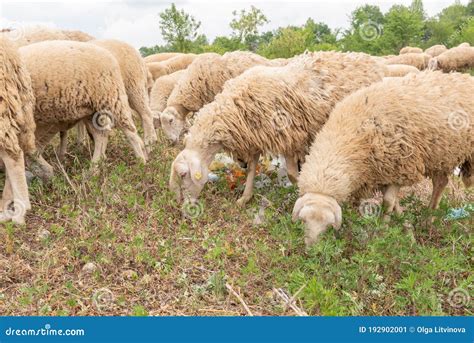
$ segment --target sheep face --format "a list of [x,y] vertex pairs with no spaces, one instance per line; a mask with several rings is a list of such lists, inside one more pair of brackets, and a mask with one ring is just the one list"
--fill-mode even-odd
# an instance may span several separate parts
[[162,112],[160,119],[161,125],[166,135],[174,144],[178,142],[180,136],[185,124],[185,120],[181,118],[177,111],[173,107],[169,107]]
[[198,152],[189,149],[185,149],[179,153],[172,165],[170,180],[170,189],[175,192],[178,202],[187,199],[192,201],[196,201],[199,195],[208,179],[208,170],[206,165]]
[[305,243],[307,248],[316,243],[321,233],[327,230],[328,226],[332,226],[336,229],[340,228],[342,221],[342,210],[334,198],[325,195],[313,193],[307,193],[296,201],[293,212],[293,220],[301,219],[305,224]]

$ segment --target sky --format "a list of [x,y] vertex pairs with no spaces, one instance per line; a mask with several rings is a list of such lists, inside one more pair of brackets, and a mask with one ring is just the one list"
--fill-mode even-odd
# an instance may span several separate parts
[[[49,1],[0,0],[0,28],[40,24],[58,28],[82,30],[98,38],[113,38],[123,40],[138,48],[142,46],[152,46],[164,43],[159,27],[159,13],[169,6],[174,1],[131,0],[113,1],[96,0],[68,1],[61,1],[57,2]],[[303,25],[308,17],[324,22],[332,28],[347,28],[349,24],[349,17],[351,12],[360,5],[369,4],[378,5],[384,13],[394,4],[410,5],[411,0],[399,0],[393,1],[381,0],[377,1],[365,0],[284,1],[280,0],[227,1],[191,0],[176,0],[174,2],[179,9],[183,9],[202,22],[200,32],[206,35],[210,41],[217,36],[230,34],[229,22],[233,19],[232,11],[248,8],[253,5],[261,9],[270,21],[260,30],[265,31],[274,29],[281,26],[296,25]],[[425,0],[423,4],[428,16],[434,16],[444,8],[454,3],[454,0]],[[469,0],[464,0],[460,2],[466,4]]]

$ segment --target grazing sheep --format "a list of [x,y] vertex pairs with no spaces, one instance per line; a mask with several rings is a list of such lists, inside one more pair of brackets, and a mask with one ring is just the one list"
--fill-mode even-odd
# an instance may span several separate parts
[[433,70],[437,70],[439,69],[445,72],[458,71],[462,71],[466,69],[474,67],[474,47],[455,47],[437,56],[432,58],[429,62],[429,68]]
[[150,107],[152,112],[155,119],[155,126],[159,126],[160,124],[159,120],[161,113],[166,107],[168,98],[179,80],[183,77],[187,70],[181,70],[171,74],[163,76],[156,80],[151,91],[150,96]]
[[357,91],[336,105],[324,127],[314,141],[298,180],[300,195],[294,206],[293,219],[303,219],[306,225],[306,242],[308,246],[316,241],[319,235],[330,225],[339,228],[342,221],[340,204],[352,196],[358,198],[372,189],[384,188],[384,206],[388,214],[397,209],[399,187],[412,185],[429,176],[433,182],[433,192],[430,206],[433,210],[438,206],[442,192],[448,181],[448,177],[456,167],[468,161],[472,164],[474,157],[474,78],[459,73],[445,74],[427,71],[385,81]]
[[402,48],[399,53],[399,55],[410,53],[422,53],[423,51],[422,49],[417,47],[412,47],[409,46]]
[[149,106],[149,102],[147,86],[148,71],[144,62],[137,50],[125,42],[111,39],[96,40],[89,42],[106,49],[114,55],[120,67],[122,77],[127,94],[130,107],[137,112],[141,119],[144,132],[144,141],[146,146],[149,146],[157,141],[157,137],[153,122],[153,117]]
[[38,42],[52,40],[63,40],[80,41],[84,42],[95,39],[90,35],[80,31],[75,31],[56,29],[43,26],[28,26],[16,29],[5,29],[1,31],[7,38],[11,37],[14,43],[17,47],[21,47]]
[[[36,125],[36,142],[39,149],[44,148],[55,134],[62,131],[66,131],[80,121],[87,119],[86,125],[94,140],[95,147],[92,161],[96,162],[105,155],[108,136],[112,127],[117,126],[123,130],[136,154],[142,161],[146,162],[144,145],[136,130],[133,120],[122,78],[119,65],[113,55],[105,49],[90,43],[67,41],[48,41],[33,44],[20,48],[20,54],[31,76],[36,102],[34,114]],[[52,176],[52,167],[40,156],[36,172],[40,177],[47,178]]]
[[387,59],[386,62],[387,65],[396,64],[401,64],[410,65],[415,67],[420,70],[424,70],[428,65],[429,59],[430,61],[431,56],[425,53],[406,53],[401,55],[392,57]]
[[272,62],[254,53],[237,51],[235,52],[227,53],[222,56],[212,53],[199,55],[192,64],[188,67],[186,75],[180,80],[169,97],[167,107],[163,112],[161,116],[161,124],[164,131],[168,138],[174,142],[178,141],[185,124],[186,120],[190,113],[196,112],[205,105],[213,100],[215,96],[221,92],[225,82],[236,77],[241,74],[246,70],[257,65],[272,65]]
[[0,36],[0,158],[4,164],[6,173],[0,211],[0,223],[11,220],[16,223],[24,223],[25,212],[31,208],[25,174],[25,168],[24,155],[33,155],[36,149],[34,136],[35,124],[33,117],[34,97],[31,85],[31,79],[18,54],[12,42]]
[[168,74],[169,74],[168,69],[161,63],[163,62],[154,62],[150,63],[147,63],[146,65],[151,76],[153,82],[157,80],[159,78]]
[[417,68],[409,65],[399,64],[395,64],[391,65],[387,65],[386,67],[386,71],[385,76],[388,77],[401,77],[406,75],[409,73],[418,73],[419,71]]
[[184,55],[181,53],[156,53],[158,54],[154,54],[144,57],[144,61],[147,63],[157,62],[161,62],[168,59],[181,55]]
[[198,112],[195,122],[185,139],[185,148],[176,158],[172,166],[170,181],[170,188],[181,198],[181,189],[192,199],[196,199],[207,180],[207,168],[216,153],[222,149],[241,158],[249,163],[246,187],[242,196],[238,201],[239,206],[245,204],[252,196],[256,164],[260,155],[267,153],[285,155],[290,179],[294,182],[298,175],[297,160],[303,160],[313,139],[324,124],[333,106],[346,95],[359,88],[381,80],[384,74],[384,66],[375,61],[369,55],[358,53],[319,52],[302,55],[292,61],[285,67],[258,66],[248,70],[238,77],[227,82],[221,94],[217,95],[213,102],[205,106]]
[[425,52],[427,54],[433,57],[435,57],[448,50],[445,45],[435,45],[431,47],[426,49]]

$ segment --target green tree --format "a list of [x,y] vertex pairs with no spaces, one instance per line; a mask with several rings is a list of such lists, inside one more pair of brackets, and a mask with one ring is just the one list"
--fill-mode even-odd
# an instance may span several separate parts
[[383,35],[383,28],[385,21],[385,17],[378,6],[366,5],[365,6],[359,7],[351,13],[350,22],[350,29],[345,32],[342,39],[339,43],[341,48],[346,51],[358,51],[365,52],[376,55],[381,53],[380,37]]
[[254,50],[256,49],[255,44],[258,40],[258,31],[259,27],[269,22],[269,21],[262,11],[254,6],[251,6],[250,10],[248,11],[244,9],[239,12],[233,11],[234,17],[230,24],[230,26],[233,31],[233,36],[238,38],[241,43],[245,43],[248,47]]
[[202,42],[202,36],[198,36],[198,30],[201,24],[201,23],[192,16],[184,12],[184,10],[178,10],[174,3],[170,7],[159,14],[160,18],[160,25],[161,33],[164,39],[173,51],[188,52],[194,47],[198,37]]
[[385,16],[384,32],[380,40],[383,54],[397,54],[401,48],[409,45],[414,46],[420,46],[425,34],[423,17],[418,10],[413,11],[412,9],[401,5],[393,5]]
[[307,49],[308,43],[311,39],[309,36],[310,32],[301,28],[287,27],[279,30],[275,36],[268,44],[261,46],[258,52],[268,58],[289,58],[302,53]]

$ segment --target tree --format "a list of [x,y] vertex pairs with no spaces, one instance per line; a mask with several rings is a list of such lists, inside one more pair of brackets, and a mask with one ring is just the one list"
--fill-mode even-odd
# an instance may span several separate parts
[[238,38],[240,42],[245,44],[254,50],[257,48],[250,46],[257,41],[258,32],[258,28],[269,22],[269,21],[262,11],[254,6],[251,6],[251,8],[248,12],[244,9],[239,12],[233,11],[234,17],[230,24],[230,26],[233,31],[233,36]]
[[[160,25],[161,33],[163,37],[172,50],[182,52],[188,52],[192,49],[193,45],[198,37],[198,30],[201,24],[201,23],[192,16],[184,12],[184,10],[178,10],[174,3],[170,7],[159,14],[160,18]],[[198,38],[202,40],[202,36]]]
[[424,21],[418,10],[414,11],[405,6],[399,5],[393,5],[385,15],[384,33],[381,39],[382,52],[385,54],[389,54],[398,53],[401,48],[409,45],[416,46],[420,46],[424,37]]
[[307,49],[308,36],[309,32],[300,28],[290,27],[286,27],[288,28],[279,29],[279,31],[271,41],[266,45],[260,47],[258,52],[268,58],[289,58],[294,56],[303,52]]

